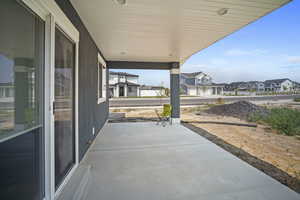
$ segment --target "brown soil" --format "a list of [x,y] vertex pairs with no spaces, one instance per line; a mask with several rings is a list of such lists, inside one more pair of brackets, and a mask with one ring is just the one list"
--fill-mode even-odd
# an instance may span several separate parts
[[[242,149],[251,154],[285,171],[292,176],[300,178],[299,176],[300,170],[300,140],[295,137],[282,135],[278,134],[272,130],[268,127],[260,125],[259,124],[257,128],[249,127],[232,126],[216,124],[200,124],[194,123],[193,125],[201,128],[215,135],[225,141],[237,147]],[[199,116],[191,114],[188,115],[184,114],[182,118],[186,121],[192,120],[195,121],[208,121],[206,120],[215,121],[219,121],[235,123],[246,123],[248,122],[231,117],[207,116]]]
[[197,133],[203,137],[209,140],[222,148],[227,151],[238,157],[254,167],[260,170],[285,185],[297,192],[300,193],[300,182],[298,178],[294,177],[282,170],[271,164],[252,155],[241,148],[239,148],[229,143],[201,128],[197,127],[192,124],[188,123],[183,123],[183,127],[184,126]]

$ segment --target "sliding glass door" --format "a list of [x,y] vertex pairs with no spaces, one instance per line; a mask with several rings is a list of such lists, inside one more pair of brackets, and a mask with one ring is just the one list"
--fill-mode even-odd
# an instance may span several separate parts
[[75,100],[75,56],[75,49],[76,45],[60,28],[56,27],[55,36],[55,82],[54,80],[55,87],[54,96],[55,100],[54,105],[54,120],[55,142],[55,185],[56,189],[58,188],[64,179],[68,174],[74,165],[76,161],[75,156],[75,112],[74,100]]
[[0,104],[0,199],[7,200],[5,199],[39,200],[43,199],[44,195],[44,122],[43,118],[44,102],[44,54],[45,32],[45,21],[35,14],[27,7],[19,1],[11,0],[1,0],[0,3]]

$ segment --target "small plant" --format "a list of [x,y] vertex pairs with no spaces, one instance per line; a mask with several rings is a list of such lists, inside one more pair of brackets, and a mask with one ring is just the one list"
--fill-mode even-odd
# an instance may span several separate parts
[[225,103],[223,98],[219,98],[215,101],[217,101],[217,104],[224,104]]

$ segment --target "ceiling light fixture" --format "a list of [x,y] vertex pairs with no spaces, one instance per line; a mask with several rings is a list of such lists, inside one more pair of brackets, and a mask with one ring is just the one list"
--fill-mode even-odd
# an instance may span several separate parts
[[120,5],[126,5],[126,0],[113,0],[114,2]]
[[228,13],[228,8],[223,8],[217,11],[218,16],[219,15],[222,16]]

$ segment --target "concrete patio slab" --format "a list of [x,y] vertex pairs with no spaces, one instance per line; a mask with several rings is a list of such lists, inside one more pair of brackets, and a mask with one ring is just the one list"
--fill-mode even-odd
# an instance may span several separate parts
[[126,200],[183,199],[244,200],[300,200],[300,195],[268,176],[244,162],[188,129],[180,125],[176,125],[164,127],[155,125],[155,123],[114,123],[112,124],[107,124],[98,136],[90,151],[82,164],[87,165],[91,165],[91,178],[87,193],[87,200]]

